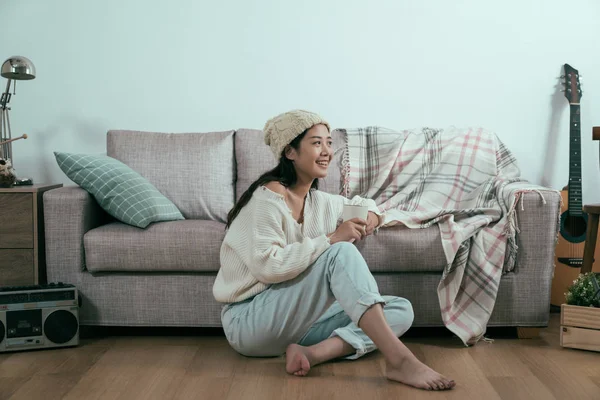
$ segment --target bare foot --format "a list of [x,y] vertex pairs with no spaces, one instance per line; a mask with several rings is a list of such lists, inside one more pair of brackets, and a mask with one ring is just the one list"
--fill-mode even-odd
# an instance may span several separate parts
[[415,356],[406,356],[398,363],[393,365],[386,361],[386,377],[391,380],[397,381],[408,385],[427,390],[446,390],[455,387],[455,381],[447,378],[436,372],[421,362]]
[[307,348],[296,344],[290,344],[286,350],[286,371],[290,374],[298,376],[306,376],[310,369],[310,363],[308,357],[308,353]]

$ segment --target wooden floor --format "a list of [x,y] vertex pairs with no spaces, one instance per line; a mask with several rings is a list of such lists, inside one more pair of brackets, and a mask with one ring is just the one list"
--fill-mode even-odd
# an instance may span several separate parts
[[307,378],[288,376],[284,370],[284,358],[258,359],[245,358],[232,351],[223,336],[177,335],[162,336],[155,331],[139,335],[139,331],[107,336],[98,333],[83,339],[81,345],[75,348],[0,354],[0,399],[50,400],[55,399],[267,399],[325,399],[329,400],[372,399],[561,399],[600,399],[600,353],[566,349],[559,347],[559,314],[551,314],[551,325],[542,331],[538,339],[519,339],[490,331],[493,343],[482,342],[468,349],[454,337],[442,334],[437,336],[409,333],[403,340],[417,356],[435,369],[457,381],[457,386],[449,392],[426,392],[388,381],[382,377],[383,360],[378,351],[356,361],[338,361],[315,367]]

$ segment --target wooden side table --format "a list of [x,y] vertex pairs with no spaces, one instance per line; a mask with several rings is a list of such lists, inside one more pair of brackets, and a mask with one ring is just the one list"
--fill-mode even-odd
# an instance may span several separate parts
[[[598,229],[600,212],[600,204],[589,204],[583,206],[583,211],[588,214],[588,221],[585,246],[584,248],[583,265],[580,272],[583,273],[592,272],[594,261],[594,254],[596,247]],[[592,140],[596,141],[600,140],[600,126],[592,128]]]
[[599,222],[600,204],[589,204],[583,206],[583,211],[588,214],[588,220],[585,245],[584,249],[583,264],[580,272],[583,273],[592,272],[594,261],[594,254],[596,247],[597,238]]
[[41,284],[46,283],[46,276],[43,209],[42,196],[45,191],[64,186],[61,184],[39,184],[27,186],[16,186],[12,188],[0,188],[0,286],[11,286]]

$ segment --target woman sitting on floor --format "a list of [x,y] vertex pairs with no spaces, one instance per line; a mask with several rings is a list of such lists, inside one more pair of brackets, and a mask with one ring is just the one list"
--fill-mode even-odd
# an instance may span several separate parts
[[[288,373],[304,377],[314,365],[338,358],[355,359],[378,348],[385,358],[387,378],[420,388],[431,390],[451,389],[455,383],[422,363],[398,338],[408,330],[413,320],[413,310],[409,301],[401,297],[381,296],[374,278],[361,254],[352,243],[362,240],[382,224],[383,218],[373,200],[356,197],[351,199],[318,191],[318,179],[325,177],[332,158],[332,142],[329,123],[316,114],[301,110],[295,110],[280,115],[268,121],[264,129],[265,139],[279,163],[274,169],[265,173],[249,187],[228,215],[227,232],[221,248],[221,266],[212,290],[216,300],[225,303],[222,313],[222,322],[228,342],[238,352],[247,356],[278,356],[286,352],[286,369]],[[368,220],[355,218],[338,225],[344,204],[369,205]]]

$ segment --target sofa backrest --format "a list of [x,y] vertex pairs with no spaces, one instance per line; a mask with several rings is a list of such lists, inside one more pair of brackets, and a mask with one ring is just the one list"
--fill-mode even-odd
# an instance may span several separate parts
[[225,222],[229,211],[234,205],[234,131],[199,133],[166,133],[123,130],[110,130],[107,135],[107,155],[121,161],[142,175],[177,206],[186,219],[205,219]]
[[[237,167],[236,194],[236,202],[252,183],[263,173],[275,167],[277,163],[274,156],[269,147],[264,142],[264,135],[262,131],[250,129],[238,129],[235,135],[235,154]],[[345,146],[345,139],[342,132],[335,129],[332,133],[334,156],[329,168],[327,177],[319,181],[319,189],[334,194],[340,194],[342,185],[340,180],[341,172],[340,163],[343,150]]]

